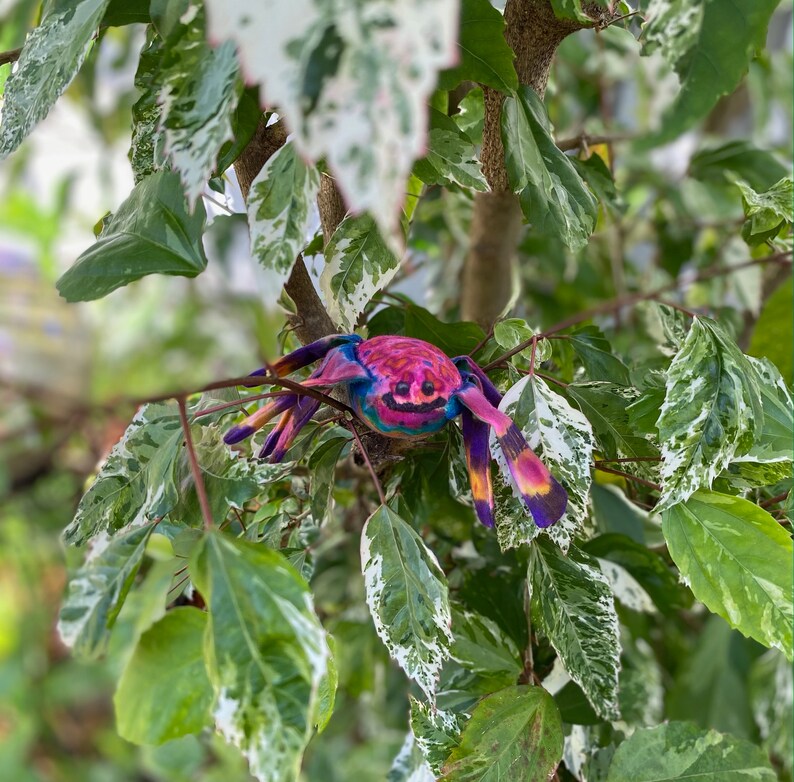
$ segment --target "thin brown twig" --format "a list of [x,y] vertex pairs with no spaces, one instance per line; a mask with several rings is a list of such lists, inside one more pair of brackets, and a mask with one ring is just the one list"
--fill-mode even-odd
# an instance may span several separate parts
[[567,388],[568,384],[548,374],[539,372],[534,372],[537,376],[562,388]]
[[179,408],[180,418],[185,439],[189,462],[204,523],[205,530],[210,530],[213,525],[212,514],[201,471],[195,451],[187,415],[184,395],[177,398]]
[[381,505],[386,505],[386,498],[380,481],[373,466],[368,453],[357,431],[353,422],[346,422],[346,426],[351,432],[356,442],[375,485],[380,501]]
[[268,392],[220,404],[194,414],[193,416],[194,420],[223,410],[238,406],[242,406],[250,402],[259,401],[264,399],[288,395],[292,395],[292,391],[276,391],[274,392]]
[[619,133],[607,135],[590,135],[586,133],[582,133],[577,136],[557,141],[556,146],[562,151],[568,151],[573,150],[585,145],[589,146],[601,144],[611,144],[611,143],[631,140],[636,137],[634,134],[626,133]]
[[468,354],[469,357],[471,357],[481,349],[482,349],[489,340],[493,336],[494,332],[495,323],[490,326],[490,327],[484,338],[480,340],[477,344]]
[[765,508],[775,504],[783,501],[788,497],[789,493],[788,491],[782,493],[771,498],[765,500],[758,504],[760,507]]
[[603,464],[616,463],[650,462],[657,462],[661,461],[661,457],[634,457],[628,458],[603,459],[597,460],[595,462],[596,466]]
[[664,294],[695,283],[730,274],[745,268],[766,263],[791,263],[790,257],[793,251],[787,250],[757,259],[725,267],[707,269],[688,280],[677,280],[646,293],[638,292],[614,299],[564,319],[543,332],[525,341],[498,357],[482,368],[484,372],[497,367],[514,355],[529,347],[535,339],[548,338],[557,332],[599,315],[610,313],[643,301],[653,300]]
[[22,47],[19,48],[2,52],[0,52],[0,66],[12,63],[18,60],[20,56],[22,51]]
[[594,468],[600,471],[616,475],[648,487],[661,492],[661,487],[660,485],[645,479],[637,477],[623,471],[606,467],[599,463],[595,463]]

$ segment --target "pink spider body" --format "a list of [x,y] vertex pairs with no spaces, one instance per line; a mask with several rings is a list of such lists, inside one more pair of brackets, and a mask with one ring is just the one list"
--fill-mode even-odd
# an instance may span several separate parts
[[[356,335],[332,335],[305,346],[278,360],[270,369],[282,377],[321,359],[321,364],[302,385],[310,387],[346,386],[353,411],[370,428],[387,436],[403,438],[420,437],[440,430],[449,421],[461,415],[467,463],[475,506],[479,518],[487,526],[494,526],[493,493],[490,470],[489,427],[493,429],[506,461],[513,484],[517,488],[538,526],[548,527],[563,515],[567,502],[567,493],[528,446],[522,434],[509,417],[497,409],[502,397],[482,370],[467,356],[450,359],[436,347],[422,340],[398,336],[380,336],[365,340]],[[228,432],[223,440],[230,444],[242,441],[274,417],[279,416],[259,455],[276,462],[281,460],[300,429],[309,421],[321,404],[317,399],[297,394],[289,394],[273,399]],[[252,374],[265,375],[268,370],[262,369]]]

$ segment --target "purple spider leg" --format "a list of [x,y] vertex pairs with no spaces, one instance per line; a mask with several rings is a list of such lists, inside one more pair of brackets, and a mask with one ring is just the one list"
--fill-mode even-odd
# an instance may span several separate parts
[[274,371],[278,377],[284,377],[326,356],[335,348],[350,344],[355,344],[363,340],[357,335],[334,334],[317,340],[294,351],[280,358],[268,367],[264,367],[251,373],[252,376],[267,375],[269,370]]
[[301,430],[309,421],[317,411],[322,403],[312,397],[302,397],[296,406],[292,408],[290,417],[281,430],[277,440],[268,454],[259,454],[263,456],[270,455],[270,463],[277,463],[282,461],[287,451]]
[[470,484],[476,512],[479,519],[486,527],[494,527],[494,501],[490,467],[491,459],[489,444],[489,425],[477,419],[467,408],[462,411],[462,430]]
[[461,390],[455,393],[455,397],[479,419],[493,428],[514,482],[531,513],[535,524],[540,527],[549,527],[561,518],[565,511],[567,503],[567,493],[542,462],[530,449],[521,432],[509,417],[491,405],[482,392],[477,388],[476,381],[470,377]]
[[253,434],[274,417],[290,409],[298,403],[298,396],[293,394],[276,397],[260,408],[226,433],[223,439],[225,443],[230,445],[240,442]]

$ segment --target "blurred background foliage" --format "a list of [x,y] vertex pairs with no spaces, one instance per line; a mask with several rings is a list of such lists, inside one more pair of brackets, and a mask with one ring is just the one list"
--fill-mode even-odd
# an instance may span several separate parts
[[[66,654],[53,630],[68,564],[59,537],[97,464],[121,434],[141,397],[195,387],[214,379],[242,374],[279,351],[284,319],[268,277],[249,258],[246,235],[232,217],[209,201],[208,271],[193,280],[152,276],[92,303],[70,306],[58,298],[53,282],[94,239],[96,221],[122,201],[134,184],[128,160],[130,108],[136,99],[133,79],[145,28],[134,24],[102,30],[89,58],[63,99],[11,159],[0,165],[0,526],[0,777],[18,782],[157,780],[248,780],[241,758],[217,737],[179,739],[157,748],[137,748],[117,737],[113,724],[112,689],[147,607],[139,592],[127,601],[107,656],[99,663],[78,662]],[[650,153],[636,143],[658,118],[677,84],[661,56],[640,57],[636,30],[583,31],[565,40],[554,62],[546,102],[558,139],[609,136],[615,144],[584,143],[577,166],[593,187],[604,188],[597,232],[584,250],[573,254],[553,237],[528,234],[521,247],[521,286],[515,314],[545,326],[631,290],[649,290],[716,264],[748,259],[748,247],[734,237],[744,217],[737,177],[762,192],[791,171],[792,3],[782,2],[770,27],[768,47],[735,92],[721,101],[701,127]],[[308,780],[384,779],[405,735],[405,682],[376,636],[363,601],[356,536],[330,543],[313,576],[313,592],[342,653],[336,718],[310,746],[303,766]],[[757,740],[765,702],[763,648],[728,628],[719,618],[697,613],[651,618],[623,608],[620,621],[629,626],[655,621],[668,638],[661,682],[670,716]],[[418,206],[410,241],[410,260],[390,291],[406,293],[444,321],[456,321],[459,279],[471,211],[471,195],[455,189],[430,188]],[[757,267],[690,286],[684,304],[709,308],[733,327],[741,346],[751,354],[771,356],[791,383],[791,287],[783,272]],[[451,572],[450,583],[492,615],[509,583],[496,583],[476,567],[476,551],[453,546],[461,515],[443,508],[452,499],[431,491],[424,499],[435,552],[469,566]],[[40,13],[37,2],[0,0],[0,52],[19,47]],[[621,314],[611,337],[616,352],[640,356],[651,324],[640,310]],[[791,735],[766,735],[783,778],[790,778]],[[339,514],[356,504],[353,480],[342,479],[335,490]],[[609,481],[595,487],[596,513],[610,502]],[[404,468],[433,473],[432,450]],[[628,669],[642,666],[642,649],[627,644]],[[232,207],[243,208],[234,180],[225,189]],[[471,100],[469,133],[477,135],[477,103]],[[497,544],[475,529],[476,549]],[[158,579],[156,555],[148,563],[147,579]],[[648,693],[640,688],[633,706],[642,709]],[[615,519],[629,511],[612,509],[603,515]],[[11,70],[0,65],[0,89]],[[401,316],[393,309],[382,312],[380,320]],[[612,171],[619,187],[613,188],[603,167]]]

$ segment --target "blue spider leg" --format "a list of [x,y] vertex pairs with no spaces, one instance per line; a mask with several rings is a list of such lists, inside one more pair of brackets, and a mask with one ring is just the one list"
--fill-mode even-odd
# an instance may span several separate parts
[[477,419],[468,409],[464,408],[462,412],[462,430],[469,478],[476,512],[479,519],[486,527],[494,527],[494,501],[490,467],[491,459],[489,444],[489,425]]

